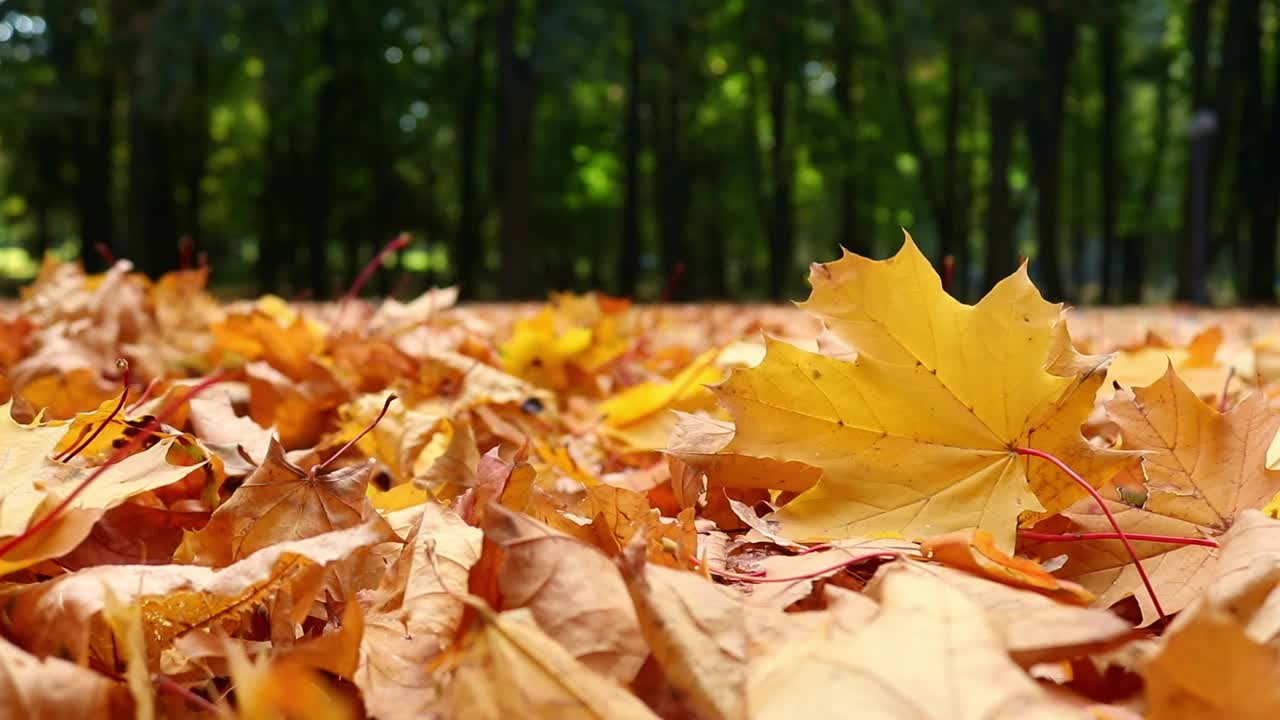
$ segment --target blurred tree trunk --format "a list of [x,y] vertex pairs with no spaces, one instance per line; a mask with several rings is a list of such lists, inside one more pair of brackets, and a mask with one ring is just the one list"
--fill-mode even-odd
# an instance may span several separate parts
[[1053,9],[1042,8],[1040,19],[1042,39],[1040,59],[1040,68],[1044,74],[1040,82],[1032,83],[1026,91],[1028,137],[1033,173],[1037,190],[1036,225],[1039,247],[1038,261],[1044,295],[1053,301],[1063,298],[1063,286],[1059,252],[1059,220],[1061,141],[1065,110],[1065,98],[1071,64],[1076,44],[1077,29],[1073,17]]
[[[331,283],[328,254],[333,186],[333,171],[334,149],[338,139],[335,127],[340,88],[331,73],[325,77],[318,91],[314,112],[314,132],[308,160],[308,193],[302,198],[299,208],[310,246],[308,256],[308,272],[311,287],[317,300],[329,300]],[[319,45],[321,57],[332,63],[340,52],[337,36],[337,22],[331,10],[327,15],[320,33]]]
[[671,296],[662,299],[687,299],[691,284],[678,278],[690,261],[686,237],[690,203],[689,168],[684,133],[686,125],[686,82],[691,73],[688,61],[688,25],[685,16],[674,18],[669,43],[660,50],[663,60],[663,78],[652,93],[652,129],[657,180],[655,194],[661,263],[665,292]]
[[[1280,76],[1273,78],[1274,88],[1269,104],[1264,95],[1261,16],[1258,0],[1246,0],[1243,39],[1241,133],[1238,161],[1240,192],[1246,203],[1250,252],[1246,284],[1242,294],[1245,300],[1261,303],[1275,302],[1276,239],[1277,223],[1280,218],[1280,171],[1277,167],[1277,159],[1280,155]],[[1280,53],[1276,53],[1277,70],[1280,70]]]
[[[1122,95],[1120,91],[1119,68],[1120,49],[1119,44],[1120,29],[1118,19],[1110,12],[1099,29],[1098,43],[1102,101],[1099,135],[1099,157],[1102,255],[1101,253],[1101,303],[1113,302],[1114,253],[1118,244],[1117,227],[1117,196],[1122,185],[1118,177],[1119,168],[1116,161],[1116,142],[1119,129],[1118,120]],[[1077,258],[1078,263],[1084,260],[1082,256]]]
[[767,76],[772,144],[769,150],[772,181],[771,211],[768,229],[770,257],[768,280],[769,296],[778,301],[785,296],[787,281],[792,272],[794,237],[794,189],[795,157],[789,133],[791,103],[796,67],[798,29],[792,25],[799,20],[780,7],[769,5],[765,11],[773,15],[772,56],[768,59]]
[[860,224],[859,216],[857,162],[857,127],[854,94],[854,59],[857,25],[853,0],[837,0],[836,14],[834,80],[832,91],[839,113],[840,123],[838,128],[841,156],[838,161],[840,170],[838,191],[840,218],[838,233],[838,243],[853,252],[865,255],[868,251],[864,228]]
[[[896,18],[895,0],[881,0],[880,6],[889,34],[888,38],[892,72],[900,107],[901,119],[910,149],[919,166],[921,183],[930,214],[939,237],[939,250],[934,264],[941,269],[944,257],[952,251],[955,242],[949,235],[952,229],[951,210],[946,204],[950,191],[939,184],[932,156],[925,143],[911,83],[911,60],[908,50],[908,34],[902,31]],[[948,110],[960,100],[958,67],[948,65],[948,96],[946,102]],[[948,63],[957,62],[959,49],[956,33],[950,28],[947,33]],[[954,137],[956,116],[947,113],[948,127],[943,131],[949,142]]]
[[129,158],[129,218],[131,254],[141,270],[154,277],[177,267],[178,258],[177,209],[175,199],[170,141],[172,129],[169,123],[153,116],[151,109],[146,107],[135,79],[130,99],[129,118],[130,153]]
[[[1193,113],[1208,107],[1207,79],[1209,60],[1209,41],[1212,7],[1215,0],[1190,0],[1188,16],[1188,32],[1191,61],[1190,75],[1191,97],[1191,109]],[[1197,229],[1193,227],[1195,216],[1193,190],[1196,181],[1194,165],[1189,162],[1183,201],[1184,217],[1181,241],[1177,248],[1175,298],[1182,301],[1192,300],[1200,267],[1193,251],[1194,236]]]
[[1123,243],[1121,300],[1125,303],[1134,304],[1141,302],[1146,269],[1145,264],[1145,251],[1147,240],[1159,234],[1163,229],[1151,226],[1157,216],[1157,206],[1170,134],[1170,122],[1169,101],[1170,85],[1168,57],[1161,57],[1160,62],[1160,72],[1156,84],[1156,113],[1154,127],[1154,145],[1139,197],[1139,214],[1129,223],[1131,230],[1124,235]]
[[984,289],[988,290],[1015,270],[1012,236],[1013,232],[1013,220],[1011,211],[1008,175],[1011,158],[1015,115],[1015,105],[1012,99],[1000,92],[993,92],[988,99],[989,135],[988,173],[989,177],[986,230],[987,236]]
[[74,144],[77,168],[75,192],[76,211],[81,239],[81,256],[86,268],[91,271],[105,268],[105,262],[97,249],[98,245],[111,251],[115,247],[114,176],[112,165],[112,149],[114,137],[115,78],[109,59],[104,58],[96,79],[95,97],[88,100],[91,111],[77,121]]
[[622,218],[622,244],[618,260],[618,283],[620,295],[634,296],[639,272],[640,250],[640,174],[639,161],[640,151],[641,43],[640,10],[636,1],[627,3],[626,19],[627,35],[627,68],[626,107],[624,121],[624,152],[625,179]]
[[478,138],[482,97],[485,90],[484,63],[487,31],[483,17],[477,19],[472,29],[469,52],[465,55],[467,64],[460,113],[460,212],[454,252],[457,269],[456,279],[465,295],[473,298],[477,290],[477,268],[483,255],[478,182],[479,145]]
[[945,144],[943,157],[940,228],[940,256],[944,261],[948,256],[955,262],[964,237],[959,234],[959,215],[961,208],[958,203],[959,137],[963,123],[961,111],[965,89],[964,84],[965,68],[961,50],[959,31],[953,27],[947,31],[947,90],[944,113],[944,130]]
[[182,232],[190,238],[195,248],[200,248],[204,239],[201,230],[202,184],[206,172],[209,146],[209,119],[210,115],[209,92],[209,57],[203,47],[197,44],[192,59],[192,89],[185,106],[184,131],[187,138],[182,149],[185,193],[184,215]]
[[529,245],[530,185],[530,157],[532,142],[532,119],[535,94],[532,55],[520,55],[517,46],[517,25],[520,19],[518,0],[501,0],[496,19],[497,64],[498,152],[497,162],[501,167],[499,191],[500,202],[499,245],[501,254],[500,295],[511,298],[527,298],[533,295],[537,286],[537,269],[531,265],[532,258]]

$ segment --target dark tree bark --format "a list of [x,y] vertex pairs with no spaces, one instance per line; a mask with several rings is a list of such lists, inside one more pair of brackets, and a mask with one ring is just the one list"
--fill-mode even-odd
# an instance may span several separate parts
[[955,261],[959,246],[965,239],[958,231],[960,207],[957,202],[959,163],[959,137],[962,120],[961,109],[964,90],[963,80],[964,76],[963,59],[961,51],[959,32],[953,28],[948,32],[947,49],[947,64],[948,82],[944,115],[944,127],[945,144],[943,158],[941,201],[942,205],[939,231],[940,241],[940,256],[944,261],[948,257]]
[[1130,225],[1134,228],[1123,236],[1122,279],[1121,298],[1124,303],[1133,304],[1141,302],[1145,275],[1145,250],[1147,240],[1163,231],[1151,224],[1157,215],[1157,206],[1170,135],[1170,122],[1169,101],[1170,81],[1166,57],[1156,84],[1156,114],[1154,132],[1154,145],[1140,192],[1138,205],[1140,213]]
[[186,110],[185,132],[188,138],[182,149],[184,156],[183,168],[186,199],[184,207],[182,232],[190,238],[196,248],[202,247],[203,235],[201,231],[202,183],[206,172],[209,146],[209,58],[202,48],[197,47],[192,61],[193,83]]
[[[76,170],[74,189],[74,210],[81,242],[80,256],[86,270],[93,272],[105,269],[106,262],[96,248],[100,246],[114,253],[115,237],[114,174],[112,170],[112,150],[115,127],[116,78],[114,52],[102,52],[91,72],[83,77],[87,90],[83,99],[84,111],[77,115],[71,125],[73,135],[71,144]],[[115,22],[108,16],[108,22]]]
[[496,18],[496,31],[498,75],[497,84],[498,130],[498,163],[501,167],[499,193],[500,200],[499,245],[501,256],[501,295],[512,298],[529,298],[535,293],[538,270],[531,266],[529,243],[530,187],[530,157],[532,142],[532,121],[536,79],[533,70],[531,57],[519,53],[517,46],[518,0],[502,0]]
[[[1211,28],[1211,11],[1215,0],[1190,0],[1188,16],[1188,33],[1191,58],[1191,108],[1193,113],[1208,108],[1209,99],[1207,83],[1209,60],[1209,39]],[[1183,200],[1184,216],[1183,230],[1176,257],[1176,275],[1175,298],[1182,301],[1190,301],[1197,293],[1195,289],[1203,271],[1200,261],[1193,249],[1195,243],[1197,208],[1194,196],[1194,188],[1197,180],[1195,163],[1189,163],[1189,171],[1186,181]]]
[[670,42],[659,49],[662,57],[662,79],[651,91],[651,122],[655,160],[656,184],[654,195],[662,274],[664,281],[664,300],[689,298],[692,285],[680,278],[691,259],[686,237],[690,207],[688,150],[685,137],[688,79],[692,73],[688,60],[688,22],[686,17],[675,17],[669,36]]
[[839,143],[841,154],[838,192],[840,215],[838,241],[841,246],[855,253],[867,255],[868,243],[860,223],[860,211],[858,203],[856,117],[854,94],[854,50],[857,27],[853,0],[837,0],[835,51],[833,95],[840,112]]
[[1040,266],[1043,294],[1052,300],[1063,298],[1063,286],[1059,254],[1059,202],[1062,128],[1064,123],[1065,99],[1071,63],[1076,44],[1076,27],[1074,18],[1050,9],[1042,9],[1040,21],[1042,36],[1040,67],[1044,74],[1040,81],[1029,85],[1026,93],[1028,138],[1037,193],[1036,224],[1040,253],[1037,259]]
[[[317,299],[324,300],[329,299],[331,280],[327,255],[330,237],[330,226],[333,184],[333,151],[338,139],[335,125],[339,106],[339,89],[334,77],[327,77],[318,92],[314,116],[315,129],[309,156],[308,182],[309,195],[300,199],[302,203],[298,208],[310,243],[308,258],[308,272],[311,287]],[[337,57],[339,52],[336,20],[331,12],[326,19],[320,35],[321,56],[330,59]]]
[[1099,65],[1102,89],[1102,103],[1099,133],[1099,155],[1101,224],[1102,257],[1101,266],[1101,299],[1103,303],[1112,301],[1114,265],[1114,252],[1118,244],[1117,229],[1117,215],[1118,193],[1121,186],[1118,175],[1119,169],[1116,160],[1116,141],[1119,130],[1118,119],[1121,101],[1119,73],[1119,29],[1117,19],[1112,16],[1105,19],[1099,30]]
[[170,143],[171,127],[167,122],[153,116],[151,110],[146,107],[135,84],[130,100],[129,119],[130,152],[129,175],[129,221],[132,256],[141,270],[154,277],[177,267],[178,259],[177,208],[173,191],[174,181]]
[[1278,126],[1276,119],[1280,114],[1280,78],[1274,79],[1275,91],[1269,107],[1264,95],[1260,6],[1258,0],[1246,0],[1244,9],[1244,29],[1242,41],[1242,96],[1240,145],[1238,162],[1240,193],[1246,204],[1250,257],[1243,295],[1246,300],[1261,303],[1275,302],[1276,236],[1277,222],[1280,217],[1280,185],[1277,181],[1276,159],[1280,144],[1276,137]]
[[770,150],[770,166],[772,178],[771,208],[768,229],[770,259],[768,286],[770,297],[776,300],[783,299],[792,266],[794,223],[794,151],[789,133],[791,98],[793,87],[795,28],[790,26],[795,20],[779,7],[769,6],[766,12],[774,13],[773,36],[773,55],[769,61],[767,71],[772,143]]
[[626,20],[627,28],[627,73],[626,106],[624,121],[624,146],[623,151],[625,171],[622,217],[622,245],[618,259],[618,276],[619,292],[623,295],[632,297],[635,293],[639,271],[640,249],[640,174],[639,162],[640,150],[641,47],[640,9],[635,1],[627,4]]
[[1013,222],[1010,201],[1008,174],[1012,151],[1012,136],[1015,118],[1015,104],[1011,98],[997,92],[988,97],[989,132],[990,140],[988,163],[989,178],[986,231],[987,235],[984,290],[988,290],[1001,280],[1015,270],[1012,238]]
[[478,261],[482,255],[481,221],[479,203],[478,172],[478,126],[480,121],[481,101],[485,89],[484,66],[487,33],[482,20],[477,20],[473,30],[460,117],[461,121],[459,162],[460,192],[460,211],[455,251],[457,263],[457,279],[465,295],[475,297]]

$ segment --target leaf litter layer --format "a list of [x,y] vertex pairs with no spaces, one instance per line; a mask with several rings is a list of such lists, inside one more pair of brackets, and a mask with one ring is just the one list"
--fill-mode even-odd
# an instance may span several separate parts
[[205,292],[208,269],[182,270],[150,282],[122,261],[98,277],[53,260],[0,319],[0,391],[9,398],[0,421],[0,703],[21,717],[728,718],[848,717],[917,718],[1125,718],[1276,717],[1280,671],[1280,412],[1280,320],[1258,312],[1076,311],[1044,301],[1022,267],[972,307],[952,299],[909,235],[896,256],[878,262],[850,254],[811,269],[812,296],[797,309],[766,306],[645,307],[601,294],[555,294],[541,307],[456,306],[456,289],[436,288],[408,302],[357,300],[358,283],[338,304],[295,304],[273,296],[222,304]]

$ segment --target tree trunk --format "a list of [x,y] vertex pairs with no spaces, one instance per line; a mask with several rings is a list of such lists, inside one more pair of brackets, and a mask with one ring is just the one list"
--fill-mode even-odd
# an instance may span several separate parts
[[963,73],[959,34],[955,29],[948,31],[947,48],[947,93],[945,101],[943,173],[941,195],[942,206],[939,220],[940,256],[945,260],[949,256],[954,261],[961,238],[957,237],[957,178],[959,158],[959,137],[961,125],[961,107],[963,88]]
[[193,61],[193,87],[187,110],[187,127],[188,141],[183,149],[185,160],[183,165],[186,200],[182,232],[189,237],[196,248],[201,248],[203,238],[201,230],[202,182],[206,173],[209,142],[209,62],[207,54],[201,49],[197,49]]
[[537,268],[532,267],[529,245],[530,185],[530,156],[532,141],[532,120],[535,79],[530,58],[522,56],[517,51],[518,0],[503,0],[497,16],[496,31],[498,71],[497,96],[501,141],[498,162],[501,166],[499,244],[501,255],[501,294],[510,298],[530,298],[536,289]]
[[840,217],[838,241],[841,246],[859,254],[866,255],[868,250],[863,228],[859,225],[859,207],[858,203],[856,117],[854,98],[853,58],[857,26],[853,0],[837,0],[836,46],[833,94],[839,113],[840,123],[838,129],[840,139],[839,178],[838,190]]
[[634,2],[628,5],[626,21],[628,40],[626,106],[624,122],[624,148],[625,182],[622,215],[622,245],[618,261],[618,282],[620,295],[631,296],[635,294],[639,271],[640,249],[640,170],[639,166],[640,146],[640,108],[641,86],[640,66],[641,54],[641,34],[639,10]]
[[768,71],[769,108],[772,142],[770,157],[772,184],[771,212],[768,230],[770,255],[768,286],[770,297],[776,300],[783,299],[792,268],[793,240],[793,222],[794,152],[790,144],[789,129],[790,99],[792,87],[792,47],[794,30],[789,24],[794,21],[784,13],[771,8],[775,15],[774,56],[770,60]]
[[1241,197],[1245,198],[1250,251],[1244,299],[1258,303],[1269,303],[1275,301],[1276,235],[1280,186],[1277,182],[1276,159],[1280,144],[1275,135],[1278,128],[1275,119],[1280,113],[1280,78],[1274,79],[1276,93],[1269,108],[1264,97],[1259,0],[1246,0],[1243,39],[1241,128],[1238,166]]
[[460,116],[460,212],[455,251],[457,272],[456,279],[465,295],[474,298],[477,288],[477,268],[483,253],[480,223],[478,176],[478,136],[482,95],[484,91],[484,59],[486,51],[484,22],[478,20],[473,33]]
[[76,143],[77,180],[76,185],[76,211],[81,239],[81,258],[87,271],[105,269],[105,262],[97,248],[101,246],[111,252],[115,245],[115,217],[113,200],[115,192],[114,173],[112,167],[112,152],[115,122],[115,80],[111,65],[99,69],[96,83],[97,91],[93,113],[79,122]]
[[[1197,181],[1195,174],[1197,170],[1196,163],[1189,163],[1183,200],[1184,218],[1182,234],[1176,258],[1176,275],[1175,298],[1182,301],[1192,301],[1201,270],[1200,263],[1193,248],[1198,230],[1195,225],[1199,215],[1194,191]],[[1188,19],[1188,31],[1191,60],[1191,112],[1195,113],[1208,107],[1207,81],[1209,62],[1209,41],[1212,7],[1215,0],[1190,0]]]
[[989,181],[986,231],[987,237],[984,288],[988,290],[1001,280],[1015,270],[1012,237],[1012,223],[1008,177],[1009,167],[1012,153],[1015,107],[1012,99],[997,93],[988,98],[988,111],[990,127],[990,140],[988,160]]
[[149,109],[144,107],[136,86],[130,98],[129,123],[130,148],[129,179],[129,218],[131,254],[141,270],[154,277],[175,268],[178,260],[177,245],[178,237],[176,204],[173,191],[172,159],[169,146],[171,131],[169,124],[152,116]]
[[1038,258],[1044,295],[1053,300],[1063,298],[1062,274],[1060,269],[1058,224],[1059,213],[1061,142],[1066,92],[1071,62],[1076,43],[1076,28],[1073,18],[1050,10],[1043,10],[1041,17],[1043,40],[1040,65],[1044,72],[1043,82],[1033,84],[1027,89],[1028,117],[1028,138],[1037,190],[1036,223],[1040,254]]
[[1170,134],[1169,90],[1171,85],[1167,66],[1158,79],[1156,90],[1156,114],[1154,132],[1154,144],[1148,168],[1140,191],[1139,214],[1134,222],[1129,223],[1131,227],[1141,227],[1124,234],[1121,279],[1121,298],[1124,303],[1132,304],[1141,303],[1145,274],[1145,251],[1147,239],[1162,234],[1163,230],[1152,225],[1157,215],[1157,206]]
[[[308,257],[308,272],[311,287],[317,300],[329,300],[331,282],[328,259],[333,181],[333,152],[337,139],[335,125],[339,99],[336,79],[328,76],[319,90],[314,114],[315,132],[309,160],[310,196],[302,198],[301,212],[310,245]],[[320,43],[322,56],[331,59],[336,58],[339,52],[337,36],[336,21],[331,11],[321,32]]]
[[1117,197],[1121,184],[1118,177],[1119,169],[1116,160],[1116,141],[1119,130],[1118,120],[1121,98],[1119,83],[1119,36],[1120,32],[1116,18],[1110,17],[1100,26],[1099,39],[1099,62],[1102,90],[1102,104],[1099,134],[1099,156],[1101,224],[1102,257],[1101,276],[1101,301],[1105,303],[1113,301],[1112,295],[1114,266],[1114,249],[1118,246],[1117,227]]

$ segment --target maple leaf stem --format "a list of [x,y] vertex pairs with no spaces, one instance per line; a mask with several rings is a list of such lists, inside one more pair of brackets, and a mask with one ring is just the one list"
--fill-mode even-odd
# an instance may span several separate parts
[[387,255],[402,249],[410,243],[412,238],[408,232],[403,232],[385,246],[367,263],[353,282],[343,299],[343,308],[349,302],[353,300],[368,281]]
[[1132,561],[1147,591],[1157,613],[1161,620],[1167,619],[1157,594],[1137,554],[1129,540],[1131,536],[1122,529],[1100,493],[1064,462],[1052,454],[1034,448],[1018,447],[1014,451],[1019,455],[1032,456],[1049,461],[1069,476],[1092,497],[1099,506],[1116,533],[1116,537],[1122,544]]
[[165,675],[156,675],[155,682],[159,689],[181,697],[193,705],[209,713],[219,716],[224,715],[223,709],[188,688],[184,687]]
[[[878,551],[851,557],[836,564],[811,572],[793,576],[779,577],[762,577],[707,568],[709,572],[717,576],[736,580],[748,583],[768,583],[801,581],[816,578],[848,567],[859,563],[878,558],[892,560],[898,557],[897,553],[882,551]],[[690,561],[701,566],[701,561],[693,556],[689,556]]]
[[322,463],[311,467],[308,476],[314,478],[335,460],[342,455],[375,427],[386,414],[392,402],[398,398],[395,394],[390,394],[386,399],[382,408],[378,415],[357,435],[345,444],[341,448]]
[[0,545],[0,558],[4,557],[12,551],[53,524],[95,480],[101,476],[113,465],[122,461],[141,445],[152,433],[180,407],[194,397],[208,388],[224,379],[224,373],[217,373],[200,381],[181,396],[169,402],[145,425],[121,447],[82,481],[60,502],[49,512],[22,532]]
[[1218,409],[1219,413],[1225,413],[1228,408],[1228,391],[1237,369],[1233,366],[1230,368],[1223,386]]
[[[1121,535],[1117,533],[1100,532],[1094,533],[1067,533],[1063,534],[1045,533],[1027,530],[1018,530],[1019,538],[1047,542],[1070,542],[1094,540],[1113,540],[1120,539]],[[1181,545],[1192,545],[1219,548],[1218,542],[1208,538],[1197,538],[1138,533],[1124,533],[1128,539],[1136,541],[1157,542]]]
[[162,380],[158,377],[151,380],[144,389],[142,395],[125,409],[126,414],[130,414],[137,409],[151,397],[155,389]]
[[110,423],[121,411],[124,406],[128,396],[130,377],[129,364],[123,358],[117,361],[117,366],[123,370],[122,393],[118,402],[115,407],[105,420],[81,443],[70,448],[61,455],[53,458],[61,462],[67,462],[86,449],[105,429]]

